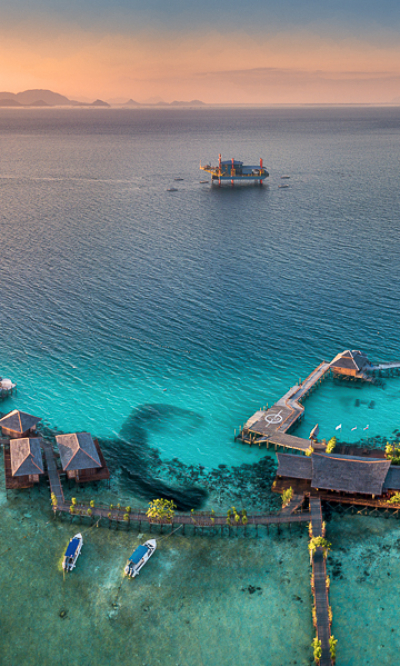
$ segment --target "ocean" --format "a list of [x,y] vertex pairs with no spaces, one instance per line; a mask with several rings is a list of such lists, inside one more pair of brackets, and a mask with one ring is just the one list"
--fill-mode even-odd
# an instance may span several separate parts
[[[278,498],[269,491],[276,467],[274,452],[249,448],[234,441],[234,433],[259,407],[272,403],[320,363],[346,348],[363,350],[373,360],[400,360],[399,315],[400,107],[211,108],[192,109],[0,109],[1,375],[17,382],[19,391],[0,404],[1,413],[17,408],[41,417],[50,432],[88,431],[98,437],[112,473],[111,487],[78,491],[140,507],[162,493],[174,497],[181,509],[277,508]],[[90,527],[77,569],[65,582],[59,561],[75,525],[52,519],[47,490],[5,494],[4,475],[0,469],[1,551],[0,657],[5,665],[114,664],[179,665],[251,663],[257,665],[310,664],[313,638],[306,527],[280,537],[275,533],[257,538],[171,536],[135,582],[120,586],[124,562],[139,534]],[[400,378],[389,378],[380,386],[347,386],[328,381],[305,402],[306,416],[297,433],[304,437],[319,422],[321,437],[330,438],[341,423],[340,440],[375,445],[396,438],[400,423]],[[333,632],[338,639],[339,665],[377,663],[377,643],[354,608],[370,609],[371,619],[381,606],[395,614],[400,607],[394,587],[380,585],[354,581],[350,574],[332,581]],[[334,554],[336,537],[345,564],[352,571],[351,543],[362,562],[365,548],[376,554],[376,575],[383,575],[378,554],[382,538],[390,545],[392,577],[400,566],[396,521],[333,515],[327,527]],[[215,187],[198,182],[205,178],[198,163],[217,162],[219,153],[255,165],[261,156],[271,175],[264,184]],[[392,664],[399,646],[398,628],[380,625],[380,664]],[[361,634],[350,642],[348,631]]]

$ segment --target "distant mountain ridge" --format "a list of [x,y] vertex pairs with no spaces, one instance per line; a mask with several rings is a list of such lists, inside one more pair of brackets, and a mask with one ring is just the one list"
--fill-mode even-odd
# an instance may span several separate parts
[[[0,107],[47,107],[62,106],[85,107],[97,107],[110,108],[111,104],[99,99],[92,102],[81,102],[76,100],[72,100],[61,94],[45,89],[35,89],[23,91],[18,93],[6,92],[0,92]],[[189,101],[174,101],[170,103],[162,101],[149,102],[142,104],[130,98],[127,102],[114,105],[121,107],[139,107],[144,106],[167,107],[182,107],[205,106],[205,103],[196,99]]]
[[111,107],[108,103],[101,100],[97,100],[91,103],[88,103],[71,100],[65,96],[50,90],[38,89],[34,89],[17,93],[5,92],[0,92],[0,106],[14,107],[33,106],[42,107],[63,106],[90,107]]
[[162,100],[154,101],[149,101],[141,103],[136,101],[131,98],[126,102],[115,104],[115,106],[130,107],[150,106],[161,107],[174,106],[172,107],[181,106],[189,107],[196,106],[206,106],[206,104],[200,100],[195,99],[190,101],[174,101],[170,103],[166,102]]

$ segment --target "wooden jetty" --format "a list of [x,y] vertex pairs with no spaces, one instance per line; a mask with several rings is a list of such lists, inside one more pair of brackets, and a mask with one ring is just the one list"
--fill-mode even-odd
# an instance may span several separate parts
[[330,371],[330,364],[323,361],[304,381],[294,386],[268,410],[259,410],[246,422],[239,437],[244,443],[261,445],[265,443],[268,447],[271,443],[277,447],[289,448],[304,451],[310,447],[310,440],[288,434],[289,430],[300,421],[304,412],[304,408],[301,402],[320,384]]
[[[174,525],[180,524],[197,528],[220,528],[245,527],[250,525],[257,526],[282,525],[296,523],[310,522],[310,511],[295,512],[302,502],[297,497],[288,510],[285,509],[275,514],[253,514],[247,516],[247,523],[229,524],[227,520],[227,515],[215,515],[205,512],[194,514],[175,514],[173,520]],[[165,525],[172,524],[167,521],[153,519],[148,517],[146,511],[130,511],[129,516],[129,521],[125,518],[127,514],[124,508],[118,509],[101,506],[91,506],[80,504],[74,506],[72,515],[99,518],[117,522],[129,522]],[[55,513],[71,513],[71,505],[62,500],[53,509]]]
[[[346,350],[336,355],[330,363],[322,361],[305,380],[294,386],[269,409],[260,409],[247,421],[236,438],[249,445],[273,445],[276,451],[280,448],[287,448],[302,452],[306,451],[310,446],[310,439],[300,438],[288,432],[299,423],[304,414],[304,407],[302,403],[321,383],[327,376],[332,375],[339,378],[357,381],[371,382],[376,374],[380,376],[400,373],[400,363],[396,362],[373,365],[368,359],[366,355],[358,350]],[[318,450],[323,450],[323,446],[317,442],[313,442],[313,449]]]
[[43,439],[41,443],[45,456],[46,463],[51,493],[56,497],[59,504],[64,504],[64,496],[61,482],[52,445],[49,441]]
[[383,377],[398,376],[400,373],[400,362],[389,362],[385,363],[382,363],[369,366],[368,372],[375,376]]
[[[331,635],[327,578],[326,562],[322,548],[317,548],[314,552],[312,558],[312,589],[316,612],[316,628],[318,640],[321,641],[322,655],[319,662],[319,666],[332,666],[332,661],[330,655],[330,649],[329,640]],[[313,537],[320,537],[324,536],[321,502],[320,497],[312,495],[310,498],[310,508],[312,532]]]

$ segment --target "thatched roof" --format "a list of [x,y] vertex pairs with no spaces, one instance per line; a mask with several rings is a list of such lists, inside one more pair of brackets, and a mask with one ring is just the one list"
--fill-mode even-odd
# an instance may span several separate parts
[[18,410],[14,410],[0,419],[0,426],[7,429],[21,434],[36,426],[41,419],[40,417],[36,417]]
[[58,445],[62,466],[64,471],[81,470],[86,469],[101,468],[101,464],[94,441],[89,433],[77,433],[61,435],[56,435],[56,440]]
[[389,460],[321,453],[313,453],[311,457],[313,474],[311,484],[313,488],[372,495],[381,495],[386,477],[391,464]]
[[354,370],[360,372],[365,366],[370,364],[368,357],[359,350],[346,350],[346,351],[339,353],[333,360],[330,364],[330,367],[338,370],[342,369],[349,370]]
[[400,490],[400,467],[392,465],[390,467],[384,483],[384,490]]
[[41,448],[40,445],[40,438],[23,438],[11,440],[10,445],[11,471],[13,476],[19,476],[36,475],[44,473]]
[[288,454],[277,453],[278,465],[277,475],[285,477],[311,480],[312,476],[312,462],[311,457]]

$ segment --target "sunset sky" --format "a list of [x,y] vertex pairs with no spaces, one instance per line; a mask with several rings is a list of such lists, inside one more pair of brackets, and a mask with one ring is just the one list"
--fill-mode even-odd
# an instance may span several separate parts
[[197,98],[209,103],[317,103],[354,102],[385,103],[400,95],[400,2],[392,0],[278,0],[231,1],[224,3],[207,0],[140,0],[15,0],[11,3],[0,0],[0,91],[18,92],[29,88],[48,88],[76,99],[95,99],[132,98],[140,102],[152,97],[160,97],[167,101]]

